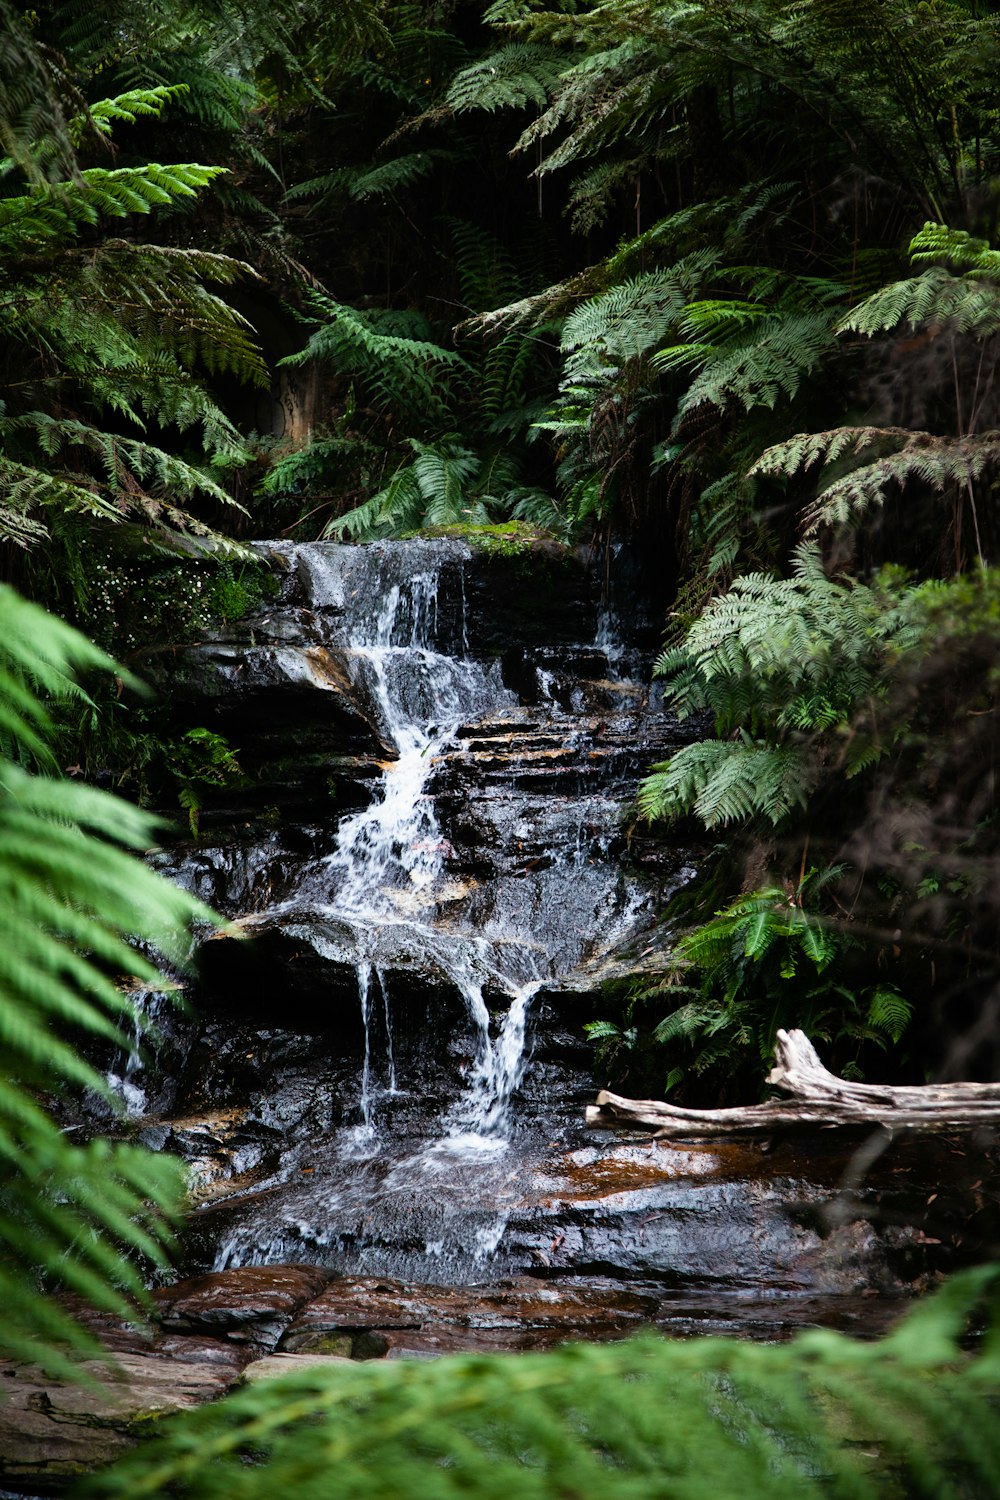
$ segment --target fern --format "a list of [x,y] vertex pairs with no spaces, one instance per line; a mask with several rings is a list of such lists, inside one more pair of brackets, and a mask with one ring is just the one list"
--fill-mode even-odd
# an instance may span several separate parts
[[818,367],[824,355],[835,345],[834,332],[829,314],[822,310],[795,313],[769,312],[752,303],[696,303],[694,318],[688,309],[688,325],[700,329],[710,328],[725,335],[720,343],[686,343],[661,352],[653,357],[654,368],[671,369],[691,362],[704,367],[682,396],[677,409],[680,416],[704,404],[722,408],[732,401],[748,412],[757,406],[773,408],[780,398],[794,399],[804,378]]
[[116,798],[84,785],[28,772],[14,756],[52,769],[51,720],[41,697],[84,696],[76,677],[80,671],[109,673],[114,664],[80,635],[6,588],[0,588],[0,879],[5,922],[0,955],[0,1038],[6,1062],[0,1094],[0,1282],[5,1310],[0,1342],[7,1356],[40,1360],[52,1372],[73,1374],[59,1346],[93,1354],[95,1345],[64,1309],[39,1291],[38,1278],[55,1279],[98,1307],[127,1314],[129,1297],[142,1296],[142,1279],[123,1251],[162,1261],[184,1181],[179,1163],[127,1145],[73,1145],[44,1107],[47,1097],[70,1086],[108,1092],[103,1079],[75,1048],[71,1038],[82,1031],[124,1045],[123,1028],[134,1020],[132,1003],[114,976],[122,974],[146,986],[163,982],[157,967],[133,947],[129,937],[142,937],[174,964],[187,961],[190,922],[211,917],[201,904],[148,869],[131,851],[146,849],[154,832],[151,818]]
[[[667,680],[666,696],[682,717],[708,709],[714,714],[716,738],[687,746],[645,778],[639,796],[639,809],[646,819],[671,818],[693,811],[709,828],[761,815],[775,825],[806,803],[821,771],[808,737],[822,738],[848,721],[857,704],[883,696],[889,669],[900,653],[918,647],[921,630],[900,605],[861,584],[847,585],[828,578],[816,551],[800,546],[791,579],[775,579],[759,573],[738,578],[726,594],[710,602],[682,643],[662,653],[654,670]],[[880,752],[869,741],[847,753],[846,770],[856,773]]]
[[[568,385],[581,375],[595,356],[616,362],[641,355],[658,343],[688,304],[691,293],[703,280],[715,260],[710,252],[700,252],[686,258],[667,270],[649,273],[626,281],[584,304],[567,318],[563,326],[562,350],[577,357],[568,360],[564,384]],[[587,351],[583,357],[576,351]]]
[[882,984],[875,987],[871,994],[867,1016],[867,1023],[875,1033],[885,1033],[894,1043],[900,1040],[912,1017],[912,1005],[894,987]]
[[741,739],[737,742],[706,741],[685,747],[666,762],[656,766],[643,780],[637,801],[640,814],[648,820],[672,819],[691,811],[710,829],[761,815],[776,825],[792,811],[805,806],[818,774],[801,748]]
[[798,435],[765,451],[750,469],[750,474],[792,475],[799,470],[820,464],[829,469],[852,459],[859,460],[847,473],[824,485],[822,475],[816,497],[802,512],[802,530],[807,537],[823,526],[852,526],[883,504],[890,490],[901,490],[914,479],[939,495],[968,489],[994,473],[1000,460],[1000,434],[989,432],[974,437],[948,438],[908,428],[838,428],[828,432]]
[[447,106],[456,113],[475,109],[494,112],[500,109],[521,108],[533,104],[541,108],[547,101],[548,89],[560,72],[561,60],[549,50],[540,46],[514,42],[492,51],[485,58],[458,72],[451,81],[446,97]]
[[675,946],[671,966],[657,984],[638,990],[633,1003],[642,1006],[693,993],[695,997],[672,1009],[652,1030],[652,1040],[667,1049],[667,1058],[679,1068],[678,1054],[696,1074],[745,1064],[749,1073],[772,1055],[778,1027],[798,1026],[813,1035],[852,1046],[846,1065],[858,1076],[857,1055],[865,1043],[884,1048],[899,1041],[911,1017],[911,1004],[887,981],[858,991],[843,981],[856,941],[842,924],[831,922],[821,911],[821,893],[844,874],[844,865],[806,872],[796,885],[770,885],[744,894],[680,937]]
[[[248,324],[208,283],[229,285],[251,269],[225,257],[191,249],[153,247],[105,235],[104,219],[129,217],[192,198],[220,175],[217,167],[149,164],[141,167],[89,168],[62,182],[31,180],[27,192],[0,198],[0,261],[8,286],[0,302],[0,323],[11,358],[27,357],[29,379],[17,378],[7,410],[0,415],[4,512],[10,538],[24,546],[45,533],[44,509],[51,508],[117,520],[130,513],[164,529],[208,535],[209,529],[175,502],[203,496],[228,506],[231,497],[220,482],[222,468],[246,457],[238,433],[204,386],[203,372],[265,382],[266,370]],[[158,114],[179,90],[166,86],[123,93],[93,105],[91,128],[105,134],[116,124]],[[203,463],[190,462],[134,435],[148,425],[185,431],[200,426]],[[71,122],[72,133],[83,131],[90,115]],[[72,416],[66,413],[66,396],[72,391]],[[115,418],[127,424],[124,432],[114,431]],[[90,241],[84,250],[77,242],[84,232]]]
[[450,374],[460,379],[469,377],[468,367],[459,354],[423,337],[411,337],[380,329],[377,323],[390,321],[386,315],[369,314],[337,302],[316,292],[309,299],[314,329],[304,349],[285,358],[282,363],[294,367],[315,359],[329,364],[346,375],[366,378],[381,403],[433,420],[435,413],[445,420],[448,410],[447,395],[442,390],[442,381]]
[[899,281],[881,289],[859,305],[838,326],[838,332],[854,332],[869,336],[895,328],[904,323],[914,330],[925,322],[935,329],[947,328],[959,334],[983,338],[1000,330],[1000,286],[977,272],[958,277],[941,266],[933,266],[918,276]]

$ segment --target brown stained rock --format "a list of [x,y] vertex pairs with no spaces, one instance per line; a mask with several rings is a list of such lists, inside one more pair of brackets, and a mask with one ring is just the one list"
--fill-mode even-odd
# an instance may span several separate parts
[[96,1361],[82,1366],[99,1385],[85,1386],[65,1384],[47,1377],[35,1366],[7,1365],[0,1368],[0,1479],[6,1483],[47,1488],[111,1461],[133,1445],[147,1420],[192,1407],[225,1393],[239,1374],[233,1363],[181,1362],[166,1354],[117,1353],[115,1369]]
[[210,1333],[230,1343],[244,1343],[269,1352],[297,1311],[321,1293],[330,1281],[330,1271],[310,1265],[280,1265],[276,1266],[252,1266],[201,1275],[155,1291],[153,1297],[161,1327],[172,1333]]
[[491,1286],[453,1287],[409,1284],[381,1278],[341,1278],[301,1311],[281,1340],[282,1352],[328,1351],[340,1353],[349,1337],[352,1358],[364,1359],[409,1352],[432,1353],[475,1348],[520,1348],[593,1332],[629,1331],[655,1320],[660,1298],[618,1288],[568,1287],[525,1278]]

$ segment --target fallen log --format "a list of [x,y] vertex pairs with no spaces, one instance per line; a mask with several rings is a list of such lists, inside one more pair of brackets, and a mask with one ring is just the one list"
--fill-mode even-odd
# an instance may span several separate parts
[[1000,1125],[1000,1083],[954,1083],[920,1086],[892,1086],[839,1079],[824,1067],[804,1032],[778,1030],[774,1066],[766,1081],[788,1097],[745,1107],[704,1110],[686,1109],[655,1100],[632,1100],[603,1089],[586,1112],[586,1123],[593,1128],[653,1130],[657,1137],[688,1139],[724,1136],[769,1134],[775,1130],[882,1126],[891,1131],[937,1131],[981,1125]]

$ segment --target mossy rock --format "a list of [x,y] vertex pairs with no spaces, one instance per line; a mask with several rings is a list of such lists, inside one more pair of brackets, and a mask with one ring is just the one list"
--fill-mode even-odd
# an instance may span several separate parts
[[573,558],[573,551],[546,529],[528,522],[513,520],[494,524],[463,523],[422,529],[412,535],[427,538],[447,538],[463,541],[488,557],[499,558],[525,558],[531,555],[568,561]]

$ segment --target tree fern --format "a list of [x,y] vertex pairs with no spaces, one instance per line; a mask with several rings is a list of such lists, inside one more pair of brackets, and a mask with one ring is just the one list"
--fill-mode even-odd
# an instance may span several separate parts
[[855,332],[869,337],[906,323],[912,330],[927,322],[935,329],[947,328],[959,334],[983,337],[1000,331],[1000,286],[977,270],[958,277],[941,266],[932,266],[916,277],[896,282],[881,289],[863,302],[840,322],[839,332]]
[[[887,674],[898,653],[917,647],[920,630],[891,599],[860,584],[846,584],[827,578],[817,552],[803,546],[797,553],[794,576],[785,580],[754,573],[736,579],[727,593],[710,602],[681,645],[667,649],[656,662],[656,672],[667,680],[666,696],[682,717],[708,709],[714,714],[716,738],[685,747],[644,780],[639,797],[639,809],[646,818],[672,818],[693,811],[709,828],[762,815],[774,825],[805,804],[821,773],[812,742],[847,722],[857,704],[884,694]],[[844,750],[847,774],[871,762],[872,745],[867,740]]]
[[113,670],[113,663],[78,634],[6,588],[0,588],[0,873],[5,924],[0,956],[0,1034],[5,1056],[5,1076],[0,1091],[0,1289],[6,1306],[0,1341],[7,1356],[40,1360],[49,1370],[72,1373],[60,1348],[91,1353],[95,1347],[66,1311],[39,1291],[39,1277],[66,1285],[94,1305],[122,1313],[142,1290],[141,1276],[126,1253],[162,1261],[184,1181],[179,1163],[127,1145],[74,1145],[46,1110],[47,1097],[70,1086],[106,1093],[106,1083],[74,1047],[74,1034],[89,1033],[124,1046],[123,1028],[134,1019],[133,1005],[116,975],[149,986],[163,982],[158,969],[128,939],[142,937],[176,965],[188,957],[190,923],[211,916],[196,900],[149,870],[132,852],[148,847],[155,826],[149,817],[104,791],[26,770],[17,760],[31,759],[52,769],[51,724],[42,696],[83,696],[77,673]]
[[562,350],[571,356],[567,364],[565,383],[572,384],[576,376],[585,370],[583,350],[588,363],[597,355],[613,363],[638,356],[654,347],[677,320],[689,302],[692,292],[701,285],[716,258],[708,251],[693,254],[665,270],[648,273],[619,283],[603,294],[585,303],[567,317],[562,330]]
[[686,308],[677,325],[685,340],[657,353],[652,360],[655,368],[670,370],[692,366],[702,368],[680,399],[678,410],[680,416],[702,404],[724,407],[731,401],[748,411],[757,406],[774,407],[780,398],[791,399],[835,344],[833,321],[828,304],[844,290],[835,283],[823,283],[819,297],[814,284],[805,280],[781,292],[775,305],[741,299],[711,299],[695,301]]
[[[0,197],[0,264],[7,277],[7,294],[0,302],[0,322],[10,360],[22,360],[7,408],[0,416],[5,513],[11,517],[9,536],[23,545],[44,534],[44,509],[51,506],[116,519],[130,513],[168,529],[207,531],[179,505],[200,495],[228,505],[230,496],[220,481],[223,466],[245,456],[244,444],[205,386],[205,374],[265,381],[265,368],[248,323],[209,283],[227,285],[250,270],[224,257],[192,249],[154,247],[105,235],[104,220],[140,215],[193,198],[218,177],[221,168],[182,164],[81,170],[62,182],[30,177],[25,191]],[[94,104],[91,128],[101,134],[144,115],[155,117],[178,90],[165,86],[117,95]],[[134,434],[148,424],[185,430],[198,426],[204,461],[191,463]],[[69,122],[70,135],[82,131],[90,116]],[[44,139],[37,147],[43,159],[49,148]]]
[[426,417],[437,412],[443,419],[448,411],[447,394],[441,391],[442,379],[468,377],[468,368],[461,356],[426,337],[405,336],[380,328],[379,323],[392,323],[387,315],[370,314],[335,301],[316,292],[308,299],[314,328],[303,350],[287,357],[283,362],[293,367],[314,360],[327,363],[345,375],[365,377],[382,403]]
[[640,813],[646,820],[673,819],[691,811],[710,829],[760,816],[777,825],[794,809],[804,808],[817,776],[808,754],[797,746],[768,744],[743,738],[737,741],[703,741],[680,749],[669,761],[655,766],[643,781],[637,800]]

